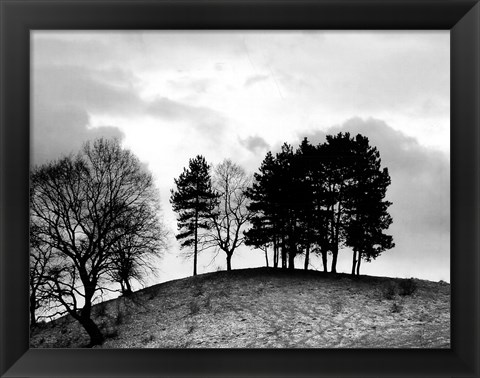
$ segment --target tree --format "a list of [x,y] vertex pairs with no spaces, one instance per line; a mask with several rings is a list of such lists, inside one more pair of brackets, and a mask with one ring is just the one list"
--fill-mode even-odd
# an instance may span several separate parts
[[36,326],[39,318],[38,311],[46,308],[49,303],[49,299],[48,290],[46,292],[48,276],[48,266],[51,260],[52,252],[52,248],[49,246],[41,243],[36,236],[38,234],[35,229],[35,226],[32,225],[30,241],[29,279],[29,299],[30,321],[30,327],[32,328]]
[[331,272],[336,273],[336,267],[338,256],[340,246],[343,244],[345,236],[345,210],[348,199],[348,189],[353,183],[354,165],[355,157],[353,151],[353,146],[354,142],[349,133],[339,133],[335,136],[329,135],[326,136],[327,141],[319,147],[322,158],[324,170],[325,188],[325,201],[327,213],[330,217],[328,223],[328,244],[332,255]]
[[[155,266],[155,258],[158,254],[159,247],[166,248],[167,233],[165,229],[159,229],[151,223],[157,221],[147,213],[140,213],[137,217],[143,217],[144,221],[138,223],[143,226],[137,229],[133,232],[117,240],[112,247],[114,253],[112,257],[112,269],[109,273],[112,280],[120,284],[122,295],[128,295],[132,294],[132,281],[136,281],[142,283],[146,277],[156,273]],[[130,222],[129,218],[124,220],[126,227],[134,227]]]
[[[247,189],[246,194],[250,202],[247,207],[250,212],[250,228],[244,232],[245,238],[245,244],[264,250],[273,245],[273,263],[274,267],[278,267],[283,236],[281,213],[281,207],[278,194],[276,190],[280,185],[278,172],[279,168],[278,162],[271,152],[268,152],[262,162],[258,172],[254,173],[254,179],[251,187]],[[282,258],[282,267],[286,267],[286,259]]]
[[318,223],[315,218],[322,215],[316,207],[316,201],[317,196],[316,187],[318,176],[316,169],[316,148],[310,144],[307,138],[304,138],[293,157],[293,164],[292,168],[293,172],[292,183],[294,187],[296,200],[296,216],[300,232],[299,239],[301,248],[305,249],[304,269],[308,270],[310,255],[312,248],[317,240],[317,231],[315,227]]
[[151,252],[161,253],[164,241],[164,231],[160,219],[158,192],[154,186],[152,175],[146,171],[138,159],[128,150],[122,148],[117,140],[98,139],[92,143],[88,142],[76,156],[68,156],[34,168],[31,177],[31,237],[52,250],[48,265],[46,285],[51,298],[63,306],[64,311],[80,322],[90,337],[90,345],[101,344],[105,338],[92,318],[92,305],[104,291],[110,290],[111,274],[116,268],[118,245],[134,236],[142,240],[147,237]]
[[302,199],[301,187],[303,178],[297,173],[295,165],[295,155],[293,151],[293,147],[287,143],[283,143],[280,152],[276,154],[277,167],[276,174],[276,180],[279,185],[275,188],[271,188],[271,195],[273,195],[278,205],[277,213],[281,223],[281,239],[282,261],[288,261],[288,269],[294,270],[295,258],[300,251],[299,248],[301,243],[302,233],[300,222],[300,218]]
[[348,200],[345,208],[347,215],[345,229],[345,244],[353,249],[352,275],[359,274],[361,260],[371,261],[380,255],[383,251],[394,247],[393,236],[382,233],[392,224],[392,218],[387,211],[391,203],[385,200],[386,191],[391,182],[387,167],[381,170],[381,161],[379,153],[375,147],[371,147],[367,138],[361,135],[356,135],[353,152],[355,156],[354,165],[353,185],[348,188]]
[[219,249],[226,253],[227,271],[231,271],[231,259],[235,250],[244,243],[244,237],[243,230],[250,217],[250,213],[247,208],[249,200],[245,193],[251,184],[251,180],[247,175],[244,169],[230,160],[226,159],[215,168],[213,179],[213,189],[218,197],[217,205],[212,217],[213,225],[210,233],[209,238]]
[[328,135],[325,143],[313,147],[305,137],[294,154],[292,147],[285,143],[280,152],[274,156],[269,151],[262,163],[258,173],[254,173],[253,187],[246,192],[251,202],[248,209],[252,212],[250,229],[245,232],[247,244],[263,249],[273,244],[275,261],[275,251],[281,250],[282,268],[287,266],[293,270],[295,255],[305,252],[304,269],[308,269],[309,260],[311,251],[322,255],[323,269],[327,271],[327,257],[329,252],[332,256],[331,272],[335,273],[340,248],[344,246],[354,248],[354,268],[358,272],[361,259],[369,261],[394,245],[392,237],[383,233],[393,221],[387,211],[390,202],[383,200],[390,181],[387,169],[381,170],[379,152],[368,144],[368,138],[358,135],[353,139],[349,133],[340,133],[334,136]]
[[198,253],[212,246],[206,238],[206,232],[213,227],[212,218],[218,202],[218,196],[212,188],[212,183],[210,173],[210,168],[203,156],[199,155],[195,158],[189,160],[189,167],[184,169],[179,178],[174,180],[177,190],[171,190],[171,196],[170,201],[174,211],[178,213],[178,218],[177,222],[180,232],[176,236],[177,240],[181,241],[180,248],[189,248],[193,246],[193,252],[187,256],[193,255],[194,259],[193,276],[197,275],[197,257]]

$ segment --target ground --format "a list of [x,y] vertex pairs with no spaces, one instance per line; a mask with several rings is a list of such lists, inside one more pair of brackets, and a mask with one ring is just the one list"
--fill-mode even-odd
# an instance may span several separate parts
[[[95,306],[95,319],[107,337],[101,348],[450,348],[450,284],[440,282],[361,276],[356,278],[345,274],[336,275],[301,271],[287,272],[270,268],[261,268],[211,273],[165,283],[139,291],[129,298],[120,298]],[[81,347],[88,344],[88,337],[80,326],[68,316],[44,325],[33,331],[31,337],[31,347]]]

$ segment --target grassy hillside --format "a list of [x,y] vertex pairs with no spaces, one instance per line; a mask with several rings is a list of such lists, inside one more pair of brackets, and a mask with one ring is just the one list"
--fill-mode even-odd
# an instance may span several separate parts
[[[266,268],[211,273],[164,283],[141,290],[129,298],[119,298],[95,306],[95,319],[108,337],[102,348],[203,348],[211,347],[236,348],[410,348],[450,348],[450,284],[444,283],[363,276],[355,278],[342,274],[335,275],[299,270],[289,272]],[[88,344],[88,337],[81,327],[68,316],[37,328],[31,335],[31,347],[81,347]]]

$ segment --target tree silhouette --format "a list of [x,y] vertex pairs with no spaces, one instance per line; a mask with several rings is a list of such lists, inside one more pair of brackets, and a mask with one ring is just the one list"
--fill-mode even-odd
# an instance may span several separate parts
[[[50,296],[47,289],[48,285],[48,269],[52,256],[52,248],[39,240],[38,237],[38,233],[35,225],[31,225],[30,249],[29,272],[29,299],[30,321],[30,325],[32,328],[36,326],[39,318],[38,310],[46,310],[50,302]],[[55,315],[51,310],[49,315]]]
[[292,169],[293,175],[291,184],[295,192],[294,195],[297,199],[295,208],[298,226],[299,226],[299,238],[300,248],[305,250],[304,269],[308,270],[310,254],[318,238],[318,231],[315,226],[319,224],[317,218],[322,215],[316,207],[316,199],[318,196],[316,189],[317,172],[316,157],[316,148],[310,144],[307,138],[303,139],[293,158]]
[[[269,151],[262,162],[258,172],[254,174],[254,179],[251,188],[247,189],[246,194],[250,201],[247,207],[251,213],[250,220],[251,227],[244,232],[245,236],[245,244],[258,248],[265,249],[269,246],[273,246],[273,265],[277,268],[280,258],[281,240],[283,240],[282,233],[281,206],[276,190],[279,186],[278,174],[279,166],[277,160]],[[286,267],[286,260],[282,259],[282,267]]]
[[325,171],[325,193],[327,213],[330,217],[328,226],[329,232],[329,241],[330,251],[332,255],[331,272],[336,273],[336,266],[340,247],[343,243],[345,238],[345,212],[346,204],[349,199],[348,194],[349,187],[353,185],[354,166],[355,158],[353,151],[353,144],[354,142],[349,133],[340,133],[334,136],[327,134],[327,141],[319,147],[322,151],[323,163]]
[[213,191],[210,173],[210,168],[203,156],[199,155],[195,158],[189,160],[189,167],[184,169],[177,180],[175,179],[176,190],[172,189],[170,201],[174,211],[178,213],[178,217],[177,224],[180,231],[176,236],[177,240],[181,241],[180,248],[189,248],[193,246],[193,251],[188,256],[193,255],[194,259],[193,276],[197,275],[197,254],[203,250],[212,246],[211,240],[204,238],[208,235],[203,231],[210,230],[213,226],[212,217],[218,202],[218,195]]
[[155,266],[157,262],[155,258],[158,254],[159,247],[166,250],[167,244],[167,233],[165,229],[156,227],[151,223],[157,220],[147,212],[142,212],[136,216],[144,218],[142,222],[138,222],[136,218],[136,223],[142,227],[131,225],[131,219],[124,219],[124,229],[120,230],[123,232],[130,227],[131,233],[125,233],[124,237],[116,239],[112,247],[113,252],[112,259],[112,268],[109,274],[112,280],[120,284],[122,295],[128,295],[132,294],[132,281],[143,283],[146,277],[151,276],[156,274]]
[[103,342],[104,337],[97,325],[92,319],[92,305],[109,287],[111,272],[117,269],[114,262],[117,258],[118,244],[135,234],[140,238],[148,237],[151,252],[158,254],[162,251],[164,232],[159,216],[159,199],[151,174],[147,172],[137,158],[128,150],[122,148],[117,140],[98,139],[92,143],[86,143],[80,153],[75,156],[69,156],[34,168],[31,177],[31,226],[32,239],[52,250],[46,275],[48,290],[50,297],[64,307],[65,312],[81,323],[90,337],[90,345],[95,345]]
[[391,203],[384,200],[385,195],[390,179],[387,169],[381,169],[380,157],[376,148],[370,146],[366,137],[358,135],[353,139],[348,132],[335,135],[328,135],[325,143],[313,147],[305,137],[294,154],[292,147],[285,143],[275,156],[269,151],[260,167],[259,172],[254,174],[254,182],[247,194],[251,201],[249,209],[252,213],[250,229],[245,232],[247,245],[252,245],[263,250],[272,244],[275,252],[281,250],[282,268],[287,266],[293,270],[295,256],[305,252],[304,269],[308,269],[310,252],[321,254],[324,271],[328,271],[327,260],[328,253],[332,254],[331,271],[335,274],[339,250],[342,246],[351,247],[354,251],[352,272],[356,269],[358,275],[361,258],[368,261],[377,257],[381,252],[394,246],[392,237],[383,233],[393,221],[387,211]]
[[215,167],[213,178],[213,189],[218,197],[217,205],[213,212],[212,217],[213,225],[208,237],[213,243],[216,246],[226,254],[227,271],[231,271],[231,259],[235,250],[244,243],[244,239],[243,230],[250,217],[250,213],[247,208],[248,200],[246,193],[247,188],[251,185],[251,180],[247,175],[244,169],[227,159]]
[[348,215],[346,222],[345,244],[353,249],[352,274],[359,275],[361,259],[369,261],[379,256],[381,252],[394,247],[392,236],[382,233],[392,224],[392,218],[387,211],[392,202],[384,200],[387,188],[391,182],[387,167],[381,170],[381,161],[379,153],[375,147],[371,147],[367,138],[358,134],[355,139],[353,154],[355,154],[353,184],[348,189],[348,202],[345,207]]

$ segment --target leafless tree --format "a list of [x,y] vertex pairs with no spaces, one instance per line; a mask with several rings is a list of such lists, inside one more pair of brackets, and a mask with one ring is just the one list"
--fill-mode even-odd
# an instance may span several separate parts
[[[109,274],[112,280],[120,284],[122,295],[128,295],[132,293],[132,280],[143,284],[147,276],[156,275],[156,267],[158,251],[166,248],[167,232],[154,226],[150,223],[157,221],[153,218],[145,219],[144,227],[117,240],[113,247],[112,263],[113,267]],[[147,214],[139,214],[139,217],[149,215]],[[126,224],[129,221],[125,220]]]
[[[130,151],[122,148],[117,140],[98,139],[92,143],[86,143],[79,154],[63,158],[34,168],[31,177],[31,232],[36,240],[51,251],[46,272],[46,283],[50,296],[62,306],[64,311],[80,322],[89,335],[91,345],[102,343],[104,338],[98,327],[92,319],[92,304],[107,290],[111,290],[111,276],[118,268],[118,256],[123,250],[119,247],[128,243],[133,238],[133,247],[148,246],[149,253],[161,254],[164,241],[164,229],[161,222],[158,193],[154,186],[153,178]],[[139,264],[138,255],[132,255],[133,261]]]
[[243,230],[250,217],[250,213],[247,208],[248,200],[245,194],[246,189],[251,185],[252,178],[247,174],[243,168],[226,158],[224,161],[215,167],[213,177],[213,187],[218,196],[218,202],[217,207],[212,215],[213,226],[208,236],[209,241],[226,254],[227,271],[231,271],[231,261],[234,251],[243,244],[244,240]]
[[30,243],[29,279],[30,325],[32,328],[37,325],[39,319],[42,317],[39,312],[45,315],[50,315],[48,312],[45,314],[44,309],[49,306],[49,296],[46,290],[47,284],[47,278],[48,266],[51,260],[52,252],[52,248],[46,245],[44,245],[35,237],[38,233],[33,230],[31,234]]

